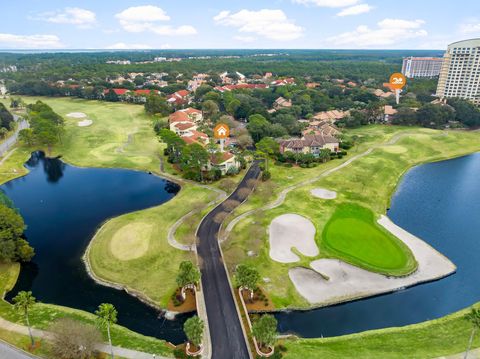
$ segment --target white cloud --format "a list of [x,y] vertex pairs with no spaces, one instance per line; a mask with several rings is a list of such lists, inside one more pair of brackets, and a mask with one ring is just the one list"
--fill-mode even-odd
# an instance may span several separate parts
[[407,40],[427,36],[428,32],[421,27],[426,23],[422,20],[414,20],[392,19],[387,18],[379,22],[377,29],[372,29],[365,25],[358,26],[354,31],[346,32],[336,36],[330,37],[327,41],[339,47],[359,48],[388,46],[399,47],[395,44],[399,44]]
[[106,47],[106,49],[111,49],[126,50],[133,49],[131,50],[142,49],[152,49],[152,47],[148,45],[144,44],[128,44],[121,42],[111,45]]
[[312,5],[320,7],[337,8],[341,8],[355,5],[359,3],[359,0],[293,0],[294,4],[295,3],[306,5]]
[[287,18],[286,14],[281,10],[264,9],[257,11],[252,11],[243,9],[234,14],[229,11],[223,11],[214,17],[214,21],[218,24],[238,28],[239,33],[251,33],[259,35],[271,40],[284,41],[297,39],[303,35],[304,29],[294,23],[294,21]]
[[74,7],[68,7],[62,10],[51,12],[46,12],[38,15],[34,19],[48,22],[52,23],[63,24],[70,24],[75,25],[82,28],[86,28],[90,27],[96,23],[96,14],[92,11],[80,8]]
[[159,7],[151,5],[130,7],[115,15],[123,29],[129,32],[139,33],[142,32],[149,31],[159,35],[173,36],[192,35],[197,33],[196,29],[190,25],[183,25],[178,27],[174,27],[169,25],[159,25],[159,22],[169,21],[171,19],[164,10]]
[[63,45],[60,40],[58,36],[54,35],[18,35],[12,34],[0,33],[0,48],[32,49],[44,49],[61,48]]
[[480,33],[480,21],[476,19],[473,19],[460,25],[459,29],[460,33],[465,34],[467,34]]
[[357,15],[370,12],[373,8],[373,7],[368,4],[358,4],[360,5],[356,5],[342,9],[338,14],[336,15],[341,17],[348,16]]

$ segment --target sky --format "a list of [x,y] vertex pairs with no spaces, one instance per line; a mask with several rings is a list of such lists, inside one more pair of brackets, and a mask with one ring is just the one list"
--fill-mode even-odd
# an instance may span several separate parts
[[0,49],[219,49],[401,49],[445,49],[448,44],[459,40],[480,37],[480,1],[476,0],[298,0],[174,0],[164,1],[148,0],[142,1],[120,0],[22,0],[20,4],[15,1],[2,1],[0,27]]

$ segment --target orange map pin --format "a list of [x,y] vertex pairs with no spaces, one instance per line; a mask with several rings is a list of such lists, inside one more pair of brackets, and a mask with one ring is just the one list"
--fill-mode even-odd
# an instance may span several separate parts
[[389,84],[390,84],[391,87],[396,90],[401,90],[406,84],[406,78],[403,74],[399,73],[395,73],[391,75]]

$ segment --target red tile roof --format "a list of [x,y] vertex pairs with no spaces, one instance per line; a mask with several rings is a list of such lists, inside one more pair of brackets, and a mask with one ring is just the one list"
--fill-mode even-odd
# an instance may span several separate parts
[[194,108],[188,107],[190,108],[188,108],[181,110],[180,111],[187,114],[187,115],[196,114],[202,114],[202,111]]
[[234,156],[232,153],[228,152],[222,152],[220,157],[218,154],[212,154],[210,157],[210,161],[214,164],[220,164],[234,157]]
[[143,89],[139,89],[134,91],[134,93],[137,95],[150,95],[153,91],[153,93],[157,93],[159,92],[155,90]]
[[183,122],[175,124],[175,127],[180,130],[187,130],[193,127],[195,127],[195,124],[192,122]]
[[189,122],[191,121],[187,113],[186,113],[182,111],[177,111],[169,115],[169,123],[180,122]]
[[[112,89],[117,95],[122,96],[120,95],[124,95],[128,92],[130,92],[130,90],[126,89],[119,89],[115,88],[113,89]],[[104,95],[105,94],[109,93],[110,90],[109,89],[105,89],[104,91]]]

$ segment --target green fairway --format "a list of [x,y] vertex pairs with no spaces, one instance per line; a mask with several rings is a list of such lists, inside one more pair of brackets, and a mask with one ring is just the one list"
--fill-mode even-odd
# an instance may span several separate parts
[[416,269],[416,263],[411,252],[406,245],[395,237],[384,230],[376,224],[374,215],[372,211],[354,204],[340,204],[325,226],[322,236],[322,241],[323,245],[330,249],[332,253],[350,263],[379,273],[403,275],[410,273]]

